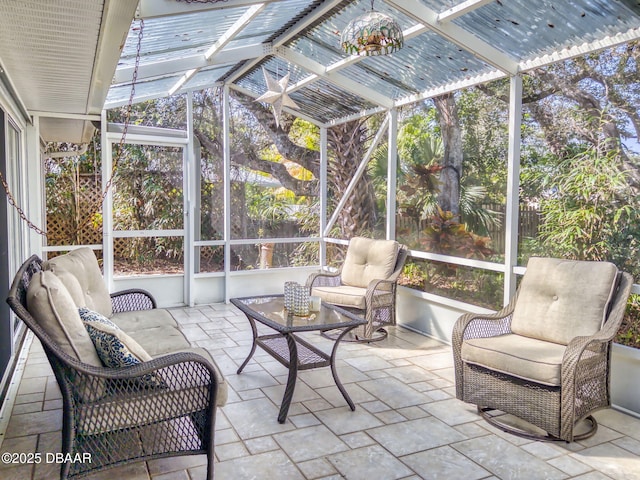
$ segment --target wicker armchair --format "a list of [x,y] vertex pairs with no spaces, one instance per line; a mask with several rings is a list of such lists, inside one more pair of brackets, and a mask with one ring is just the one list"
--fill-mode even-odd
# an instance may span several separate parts
[[463,401],[476,404],[481,415],[493,425],[505,431],[529,438],[570,442],[587,438],[596,432],[597,422],[590,414],[596,410],[610,406],[610,353],[612,340],[621,324],[633,281],[629,274],[619,272],[614,265],[606,262],[569,261],[556,259],[532,258],[516,295],[507,307],[492,315],[467,314],[460,317],[454,327],[452,340],[456,381],[456,396]]
[[392,240],[374,240],[355,236],[350,241],[343,266],[337,273],[321,272],[310,275],[305,284],[311,289],[311,295],[318,296],[324,301],[363,315],[368,323],[354,330],[352,339],[364,342],[379,341],[388,335],[383,325],[395,325],[395,310],[397,281],[408,255],[408,248]]
[[[109,368],[87,364],[68,354],[27,309],[27,292],[32,279],[42,271],[43,263],[35,254],[23,264],[15,276],[7,301],[13,310],[41,341],[61,391],[63,402],[62,451],[66,458],[86,458],[90,455],[91,461],[61,463],[61,479],[83,476],[118,465],[155,458],[192,454],[206,454],[208,459],[207,478],[213,478],[214,451],[214,428],[216,407],[222,399],[220,391],[220,378],[211,362],[203,356],[192,352],[184,352],[165,355],[129,367]],[[112,295],[114,312],[155,308],[155,300],[143,290],[129,290]]]

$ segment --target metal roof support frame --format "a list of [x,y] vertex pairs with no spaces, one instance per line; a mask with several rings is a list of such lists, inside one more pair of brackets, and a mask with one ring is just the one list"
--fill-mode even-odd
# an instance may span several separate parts
[[[293,109],[288,107],[283,107],[282,110],[288,113],[319,127],[325,126],[324,124],[316,119],[308,116],[298,110]],[[255,93],[245,88],[235,84],[230,84],[228,88],[235,90],[248,96],[254,98],[259,97]]]
[[512,74],[518,73],[519,69],[518,62],[467,31],[450,22],[443,22],[439,21],[438,14],[420,2],[416,2],[411,0],[385,0],[385,2],[391,5],[407,15],[422,23],[443,37],[491,65],[505,73]]
[[[211,46],[204,55],[205,62],[213,61],[214,57],[219,54],[224,47],[230,42],[255,18],[264,10],[266,3],[259,3],[248,8],[246,12]],[[200,69],[199,67],[188,70],[173,87],[170,88],[169,95],[173,95],[177,91],[191,79]]]
[[225,85],[223,88],[223,140],[223,180],[224,184],[223,188],[224,202],[223,208],[224,214],[223,226],[224,230],[224,287],[225,303],[229,303],[230,295],[230,277],[231,247],[230,243],[231,237],[231,163],[230,140],[230,132],[231,114],[230,109],[229,86]]
[[[319,19],[344,0],[328,0],[304,18],[291,27],[283,34],[271,42],[274,49],[283,45],[294,37],[300,32]],[[261,62],[268,54],[265,54],[247,62],[233,74],[227,78],[226,83],[233,83]]]
[[506,306],[516,292],[516,277],[513,269],[517,264],[518,231],[519,217],[519,187],[522,105],[522,76],[516,75],[511,77],[510,87],[509,116],[508,120],[509,126],[507,185],[506,210],[505,217],[505,261],[504,294],[503,301]]
[[320,129],[320,173],[318,193],[320,198],[319,207],[319,228],[321,240],[320,241],[320,249],[319,258],[320,266],[326,265],[326,243],[324,237],[324,232],[326,231],[327,219],[327,186],[328,154],[328,141],[327,128],[323,126]]
[[[103,228],[103,275],[109,291],[114,291],[113,279],[114,259],[113,236],[113,202],[112,191],[109,191],[105,197],[102,206]],[[112,159],[112,144],[109,138],[107,116],[106,109],[101,112],[101,124],[103,127],[101,130],[101,149],[102,191],[104,192],[107,187],[112,171],[113,162]]]
[[392,99],[383,95],[336,72],[328,72],[325,66],[286,47],[278,47],[275,51],[277,56],[287,61],[313,73],[319,77],[327,80],[337,86],[370,102],[388,109],[392,108],[394,103]]
[[396,239],[396,199],[397,177],[397,166],[398,160],[397,147],[398,125],[398,111],[394,108],[389,111],[387,115],[389,125],[388,130],[388,155],[387,178],[386,219],[386,239]]
[[477,9],[494,1],[495,0],[466,0],[438,14],[437,19],[438,22],[446,22],[451,21],[458,17]]
[[184,221],[185,231],[184,244],[185,266],[185,276],[187,280],[184,283],[184,298],[187,304],[192,308],[195,304],[195,248],[194,243],[196,238],[199,238],[199,232],[200,228],[199,219],[195,214],[197,205],[201,199],[195,197],[197,190],[196,185],[200,182],[196,177],[200,171],[199,162],[195,155],[194,140],[193,105],[193,96],[192,92],[188,92],[187,97],[187,134],[188,142],[185,151],[186,159],[183,180],[183,191],[187,193],[184,200],[186,204],[184,210]]

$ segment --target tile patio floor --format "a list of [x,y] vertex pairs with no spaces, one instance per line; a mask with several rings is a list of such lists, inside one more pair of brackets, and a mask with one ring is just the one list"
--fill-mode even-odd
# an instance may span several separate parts
[[[451,347],[401,328],[391,328],[388,339],[372,345],[342,343],[338,352],[339,375],[357,406],[352,413],[335,385],[328,368],[300,372],[288,419],[282,426],[276,419],[288,371],[259,348],[242,375],[234,373],[248,353],[252,335],[246,318],[231,305],[214,305],[170,310],[192,343],[210,350],[231,386],[228,404],[217,413],[215,474],[217,480],[257,480],[338,479],[361,480],[428,479],[466,480],[481,479],[640,479],[640,420],[610,409],[595,414],[601,426],[594,437],[571,445],[529,441],[495,430],[478,417],[474,407],[455,400]],[[33,340],[1,447],[1,452],[60,452],[61,405],[60,394],[39,342]],[[147,480],[203,479],[205,472],[203,455],[156,460],[113,469],[86,478],[93,479]],[[58,467],[54,464],[10,466],[0,464],[1,480],[58,479]],[[304,337],[329,351],[332,343],[315,333]]]

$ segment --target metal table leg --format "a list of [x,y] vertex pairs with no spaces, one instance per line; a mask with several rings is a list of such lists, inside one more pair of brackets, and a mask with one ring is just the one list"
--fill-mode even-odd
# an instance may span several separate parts
[[257,344],[257,340],[258,334],[256,325],[254,319],[249,316],[245,314],[249,321],[252,329],[253,337],[253,341],[252,346],[250,352],[247,357],[237,371],[237,374],[240,374],[249,361],[252,357],[255,352]]
[[286,339],[289,350],[289,356],[288,379],[278,418],[278,422],[282,424],[285,422],[294,392],[297,378],[298,364],[297,346],[294,335],[289,333],[284,335]]
[[346,390],[340,381],[338,376],[336,367],[335,362],[337,350],[339,344],[343,337],[353,329],[357,326],[352,326],[354,327],[345,328],[340,335],[336,339],[332,351],[330,361],[330,365],[333,377],[336,384],[344,398],[347,402],[351,410],[354,411],[355,409],[355,405],[349,396]]

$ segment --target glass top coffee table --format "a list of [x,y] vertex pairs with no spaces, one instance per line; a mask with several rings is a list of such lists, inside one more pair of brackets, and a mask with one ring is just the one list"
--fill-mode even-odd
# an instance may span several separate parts
[[[248,317],[253,333],[253,342],[249,355],[236,372],[240,374],[253,355],[258,344],[289,370],[287,383],[278,418],[279,423],[285,422],[294,391],[298,370],[303,370],[330,366],[336,384],[352,411],[355,410],[355,406],[338,377],[335,364],[336,352],[341,339],[354,328],[367,323],[364,318],[333,305],[322,303],[319,311],[311,312],[309,316],[295,316],[285,309],[283,294],[230,299],[231,303],[237,307]],[[331,354],[326,353],[295,335],[300,332],[336,330],[343,330],[335,339]],[[276,331],[278,333],[266,335],[257,335],[256,321]]]

